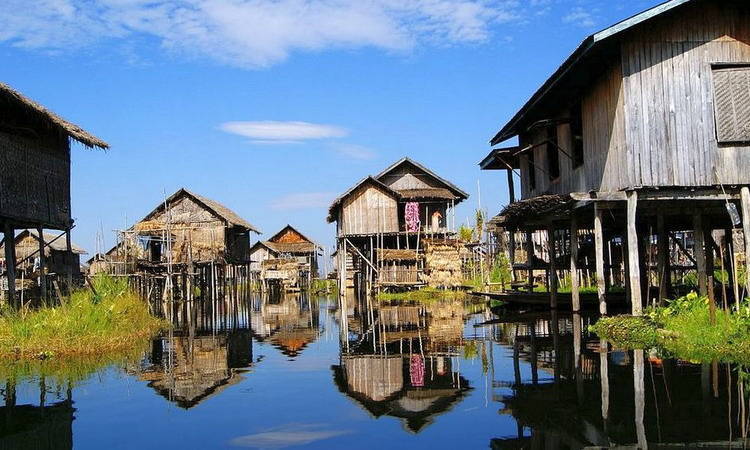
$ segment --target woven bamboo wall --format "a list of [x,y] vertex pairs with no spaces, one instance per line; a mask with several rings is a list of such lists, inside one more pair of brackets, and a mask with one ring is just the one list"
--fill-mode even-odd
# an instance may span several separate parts
[[430,287],[443,287],[448,288],[457,287],[461,285],[463,281],[462,266],[460,251],[462,245],[459,241],[438,239],[423,239],[425,258],[424,280]]

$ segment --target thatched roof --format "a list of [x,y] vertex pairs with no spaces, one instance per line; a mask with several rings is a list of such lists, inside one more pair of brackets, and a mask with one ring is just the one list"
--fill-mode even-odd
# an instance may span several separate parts
[[[167,205],[173,203],[182,196],[188,196],[218,217],[226,222],[228,226],[240,227],[258,234],[263,233],[257,228],[248,222],[233,211],[216,201],[202,196],[183,188],[181,188],[166,200]],[[155,216],[164,210],[164,202],[160,202],[161,203],[140,222],[149,222]]]
[[569,195],[549,194],[535,197],[515,202],[508,205],[495,217],[488,222],[490,226],[512,228],[526,221],[533,219],[539,219],[545,216],[562,213],[568,210],[576,201]]
[[[46,232],[43,232],[44,241],[47,247],[46,255],[51,250],[63,252],[67,250],[66,238],[62,235],[65,233],[58,234],[54,234]],[[15,239],[16,246],[27,237],[31,237],[38,242],[39,238],[39,234],[36,230],[26,229],[17,235]],[[71,243],[72,253],[82,255],[87,253],[83,248],[74,243]],[[0,247],[0,255],[4,250],[4,245]],[[33,249],[38,251],[38,247]]]
[[379,248],[376,249],[379,258],[385,261],[417,261],[420,257],[415,250],[403,249],[385,249]]
[[264,244],[273,250],[278,253],[312,253],[316,251],[317,245],[311,242],[280,243],[278,242],[265,241]]
[[96,147],[101,149],[105,149],[109,148],[109,144],[85,131],[80,127],[64,119],[43,106],[20,93],[4,83],[0,82],[0,99],[17,105],[50,125],[71,138],[90,148]]
[[414,200],[419,199],[444,199],[449,200],[457,198],[450,190],[442,188],[430,188],[428,189],[411,189],[399,190],[397,191],[402,199]]

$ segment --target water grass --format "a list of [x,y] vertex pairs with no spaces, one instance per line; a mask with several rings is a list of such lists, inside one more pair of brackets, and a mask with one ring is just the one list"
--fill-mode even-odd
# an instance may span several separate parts
[[739,310],[725,311],[720,309],[716,310],[714,320],[711,319],[707,298],[691,293],[686,296],[674,300],[664,307],[647,308],[643,317],[621,316],[603,318],[591,327],[592,332],[622,348],[659,348],[671,356],[690,361],[705,362],[713,360],[746,364],[750,363],[750,305],[745,304]]
[[418,290],[390,293],[381,293],[377,295],[377,299],[381,302],[404,301],[413,301],[423,303],[427,303],[435,301],[448,300],[462,300],[467,298],[468,294],[462,290],[445,290],[436,288],[426,287]]
[[6,307],[0,310],[0,360],[16,359],[83,358],[103,358],[128,352],[143,345],[157,333],[169,326],[166,322],[151,315],[145,302],[128,287],[127,281],[101,275],[95,278],[92,283],[94,290],[84,289],[75,292],[58,306],[31,310],[15,310]]

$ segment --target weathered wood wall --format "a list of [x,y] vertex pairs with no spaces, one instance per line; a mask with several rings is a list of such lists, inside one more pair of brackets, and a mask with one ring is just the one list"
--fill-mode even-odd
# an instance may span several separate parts
[[365,184],[356,190],[342,202],[340,213],[340,233],[344,235],[369,234],[395,232],[399,231],[397,201],[390,193],[372,184]]
[[431,176],[425,173],[418,168],[410,164],[403,164],[380,178],[379,180],[386,185],[395,190],[422,189],[441,188],[445,187]]
[[34,137],[21,136],[0,131],[0,217],[13,219],[21,226],[32,226],[36,224],[44,224],[46,228],[63,230],[70,224],[71,218],[70,193],[70,150],[68,140],[63,136],[41,134]]
[[[611,61],[605,73],[580,96],[584,145],[584,166],[574,169],[570,158],[561,153],[559,157],[561,177],[556,180],[549,180],[545,146],[533,149],[536,168],[536,189],[530,189],[529,156],[524,154],[520,159],[523,199],[546,193],[563,193],[596,190],[608,191],[651,186],[709,186],[719,184],[750,184],[750,173],[743,168],[750,167],[750,145],[720,145],[717,140],[714,112],[714,93],[713,70],[717,64],[750,64],[750,3],[729,0],[725,2],[698,2],[634,28],[622,37],[619,59]],[[556,127],[559,146],[569,154],[572,147],[570,124],[562,123]],[[546,128],[538,128],[519,136],[521,147],[548,139]],[[545,119],[564,119],[570,117],[569,105],[564,105],[559,110],[547,112]]]

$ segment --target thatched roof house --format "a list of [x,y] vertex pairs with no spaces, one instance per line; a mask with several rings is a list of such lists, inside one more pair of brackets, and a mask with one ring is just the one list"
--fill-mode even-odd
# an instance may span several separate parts
[[[157,264],[162,263],[166,260],[166,244],[167,234],[171,235],[172,263],[179,263],[209,261],[246,262],[248,258],[250,233],[260,234],[260,230],[221,203],[181,188],[163,202],[125,233],[126,239],[135,240],[145,244],[145,249],[136,258]],[[129,249],[138,246],[132,245]]]
[[4,83],[0,83],[0,168],[0,185],[4,186],[0,194],[0,222],[12,222],[14,228],[35,228],[40,225],[47,228],[64,230],[71,225],[70,197],[70,140],[74,140],[87,147],[103,149],[109,148],[108,144],[20,93]]
[[[55,234],[47,232],[43,232],[42,237],[45,244],[45,254],[48,273],[49,272],[61,274],[66,273],[67,264],[70,264],[73,273],[80,273],[80,255],[85,255],[87,252],[82,248],[74,243],[72,243],[72,258],[66,260],[67,248],[66,241],[64,233]],[[25,261],[19,268],[24,269],[33,267],[35,260],[39,255],[39,247],[40,243],[38,231],[26,229],[20,233],[15,238],[15,248],[17,261]],[[4,243],[0,248],[0,255],[3,255],[5,251]]]
[[261,280],[265,273],[264,269],[274,270],[274,276],[278,276],[282,265],[285,272],[292,272],[286,278],[292,278],[296,281],[307,278],[308,274],[313,277],[317,277],[318,267],[318,258],[321,247],[291,225],[287,225],[268,240],[256,242],[250,249],[249,256],[251,263],[251,269],[257,272],[261,272]]

